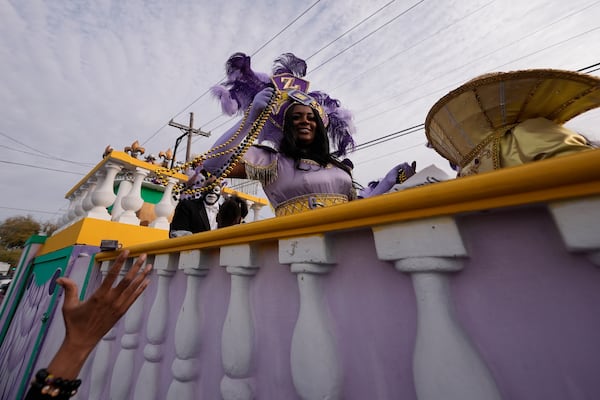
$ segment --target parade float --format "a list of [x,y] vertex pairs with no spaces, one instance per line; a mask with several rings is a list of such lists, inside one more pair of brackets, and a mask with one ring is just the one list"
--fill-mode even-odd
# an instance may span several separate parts
[[[288,216],[272,218],[168,240],[166,220],[173,207],[169,191],[186,176],[165,173],[124,153],[113,151],[66,194],[72,205],[63,220],[63,227],[51,237],[32,236],[24,252],[0,316],[0,398],[16,399],[25,391],[33,371],[46,365],[59,345],[64,333],[56,277],[66,274],[78,282],[83,298],[98,285],[119,250],[100,251],[101,240],[112,240],[129,249],[131,258],[146,252],[154,266],[150,286],[98,346],[84,368],[79,398],[92,399],[491,399],[591,399],[599,396],[600,347],[597,338],[600,325],[600,151],[596,149],[517,165]],[[159,178],[162,195],[147,226],[140,226],[143,181],[154,175]],[[428,122],[429,139],[434,143],[446,120],[431,113]],[[114,184],[125,171],[130,177]]]

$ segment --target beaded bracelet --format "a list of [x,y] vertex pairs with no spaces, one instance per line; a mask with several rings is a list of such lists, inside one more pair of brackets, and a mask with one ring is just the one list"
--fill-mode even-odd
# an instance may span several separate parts
[[35,378],[31,383],[32,387],[40,391],[41,394],[49,396],[53,398],[60,396],[65,399],[75,395],[81,383],[81,379],[67,380],[60,378],[56,378],[45,369],[41,369],[36,373]]

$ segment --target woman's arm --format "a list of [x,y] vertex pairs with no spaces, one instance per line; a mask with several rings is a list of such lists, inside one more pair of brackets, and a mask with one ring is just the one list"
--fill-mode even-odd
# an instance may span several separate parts
[[378,182],[376,186],[363,189],[358,197],[367,198],[386,193],[396,184],[409,178],[415,174],[416,170],[416,162],[414,161],[410,164],[404,162],[396,166],[389,171],[382,180]]
[[[212,146],[216,153],[232,149],[241,143],[244,138],[249,134],[252,125],[266,107],[274,93],[274,89],[270,88],[266,88],[256,95],[249,111],[246,121],[242,120],[223,134]],[[203,167],[213,175],[220,175],[224,166],[225,166],[231,157],[231,152],[220,156],[208,159],[203,162]],[[233,166],[233,170],[228,175],[228,177],[235,178],[245,178],[246,174],[242,161]]]

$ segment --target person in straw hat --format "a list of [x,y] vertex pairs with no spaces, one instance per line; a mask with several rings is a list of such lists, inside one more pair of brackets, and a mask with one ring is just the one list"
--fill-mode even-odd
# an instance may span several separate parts
[[593,149],[593,145],[583,136],[563,126],[565,122],[587,111],[600,106],[600,78],[569,71],[542,69],[487,74],[477,77],[449,93],[433,105],[426,118],[425,129],[429,144],[440,154],[458,167],[458,176],[466,176],[552,157]]

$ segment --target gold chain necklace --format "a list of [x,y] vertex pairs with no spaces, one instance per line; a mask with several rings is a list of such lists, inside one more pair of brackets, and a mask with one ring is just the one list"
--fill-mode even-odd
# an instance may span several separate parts
[[261,132],[271,113],[272,107],[280,96],[280,93],[276,91],[258,117],[253,123],[247,136],[237,145],[229,149],[217,151],[229,145],[239,136],[246,124],[252,104],[249,105],[245,112],[239,127],[233,135],[225,142],[196,157],[192,160],[171,168],[160,168],[155,171],[157,182],[166,187],[168,180],[168,176],[175,173],[183,173],[193,165],[198,164],[208,159],[219,157],[230,153],[234,153],[219,171],[214,175],[216,179],[208,185],[198,188],[191,188],[183,190],[185,184],[181,183],[177,184],[174,188],[174,193],[181,193],[193,195],[199,192],[206,192],[211,190],[221,183],[232,171],[235,166],[242,158]]

